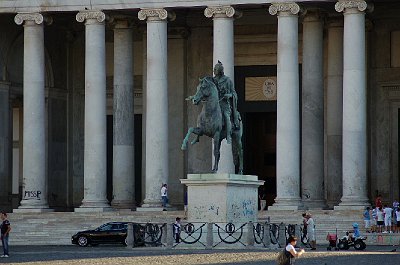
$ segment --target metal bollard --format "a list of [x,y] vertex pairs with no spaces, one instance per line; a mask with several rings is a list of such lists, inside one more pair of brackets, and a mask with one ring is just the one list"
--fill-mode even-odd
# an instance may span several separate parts
[[207,230],[206,245],[206,249],[212,249],[213,247],[213,227],[214,223],[207,223]]
[[134,236],[133,223],[128,223],[127,230],[126,245],[127,247],[132,248],[134,247]]
[[286,227],[284,223],[281,223],[279,226],[279,235],[278,242],[280,246],[281,247],[285,247],[286,245],[286,229],[285,229]]
[[271,243],[270,232],[270,224],[266,222],[265,224],[264,222],[264,229],[263,240],[263,244],[265,248],[269,248]]
[[247,224],[247,246],[245,247],[250,248],[254,248],[254,246],[255,242],[253,228],[254,230],[253,223],[254,222],[250,221]]

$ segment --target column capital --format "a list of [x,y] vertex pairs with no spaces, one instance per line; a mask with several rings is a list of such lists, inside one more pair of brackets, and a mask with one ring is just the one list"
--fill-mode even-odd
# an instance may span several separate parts
[[141,9],[138,13],[138,17],[140,20],[155,21],[164,21],[168,20],[171,21],[175,20],[176,16],[176,14],[175,13],[171,11],[167,11],[166,9],[160,8],[156,8],[154,9]]
[[213,6],[211,7],[207,7],[204,11],[204,15],[208,18],[223,18],[221,17],[233,18],[231,17],[240,18],[242,15],[242,13],[231,6]]
[[282,12],[285,15],[298,15],[301,9],[299,5],[296,3],[292,2],[288,2],[286,3],[272,3],[270,7],[269,8],[269,13],[272,15],[281,15]]
[[14,20],[17,25],[21,25],[25,22],[30,21],[38,25],[42,24],[44,21],[48,25],[52,24],[53,20],[52,17],[48,16],[45,16],[40,13],[18,13],[14,18]]
[[353,11],[359,12],[363,12],[367,10],[371,12],[373,11],[373,5],[364,0],[339,0],[335,5],[335,10],[338,12],[342,12],[346,13],[350,11],[355,12]]
[[90,10],[86,11],[81,11],[80,12],[76,14],[76,19],[78,22],[82,22],[86,21],[87,24],[88,20],[97,20],[98,23],[102,23],[106,20],[106,16],[105,13],[99,10],[95,11]]

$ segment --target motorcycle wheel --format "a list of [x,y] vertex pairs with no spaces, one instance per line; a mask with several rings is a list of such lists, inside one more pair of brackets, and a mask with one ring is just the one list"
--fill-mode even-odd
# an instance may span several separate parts
[[345,250],[349,249],[348,243],[344,241],[339,241],[338,245],[336,246],[341,250]]
[[364,243],[362,240],[356,240],[354,243],[354,248],[357,250],[362,250],[365,248],[363,248],[365,244]]

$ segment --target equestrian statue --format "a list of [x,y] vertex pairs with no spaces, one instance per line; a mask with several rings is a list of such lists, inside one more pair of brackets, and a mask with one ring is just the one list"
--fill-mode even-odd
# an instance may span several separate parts
[[219,60],[214,69],[214,77],[208,76],[199,79],[199,83],[197,87],[196,95],[190,96],[185,100],[191,100],[194,105],[198,105],[201,101],[203,104],[202,111],[198,116],[197,123],[197,127],[190,127],[183,141],[181,148],[183,150],[187,150],[189,138],[193,132],[197,137],[191,143],[192,145],[199,142],[200,136],[205,135],[213,139],[214,143],[214,163],[213,172],[217,172],[220,158],[220,149],[222,140],[226,139],[228,144],[232,144],[232,151],[235,167],[236,174],[243,174],[243,156],[242,141],[241,141],[243,130],[242,122],[240,114],[237,110],[237,97],[232,80],[228,77],[224,75],[224,69],[222,64]]

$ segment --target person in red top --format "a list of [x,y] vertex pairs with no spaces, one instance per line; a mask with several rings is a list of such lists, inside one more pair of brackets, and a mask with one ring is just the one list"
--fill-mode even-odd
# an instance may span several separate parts
[[377,208],[381,208],[382,206],[382,196],[380,194],[376,197],[375,201],[375,205]]

